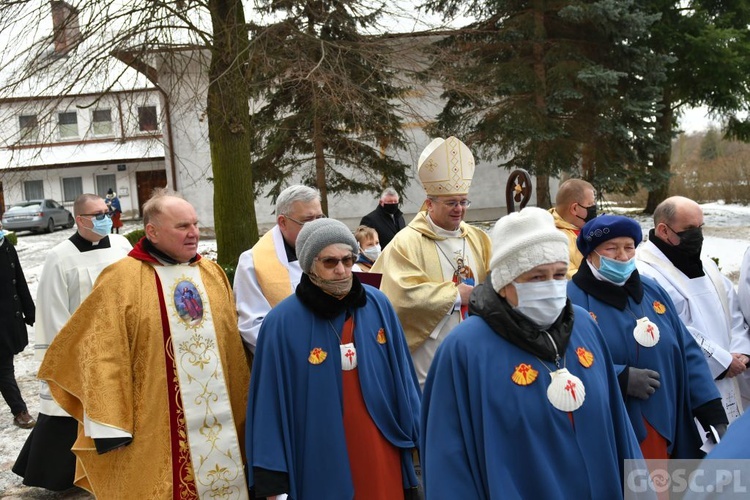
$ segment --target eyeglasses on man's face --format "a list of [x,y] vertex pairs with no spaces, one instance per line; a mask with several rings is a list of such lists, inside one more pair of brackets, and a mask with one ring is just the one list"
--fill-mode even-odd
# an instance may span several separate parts
[[111,217],[109,213],[99,213],[95,214],[79,214],[79,216],[92,217],[90,218],[98,220],[100,221],[105,219]]
[[339,263],[342,263],[345,268],[351,268],[356,260],[358,255],[351,254],[341,258],[331,257],[316,258],[317,261],[321,262],[326,269],[333,269],[337,267]]
[[472,202],[468,199],[459,201],[455,200],[448,201],[432,198],[432,202],[438,202],[448,207],[452,210],[458,207],[466,208],[470,207]]
[[294,218],[288,215],[284,215],[284,217],[290,220],[291,220],[297,224],[302,227],[303,226],[307,223],[318,219],[325,218],[327,217],[323,214],[319,214],[321,215],[314,216],[301,221]]

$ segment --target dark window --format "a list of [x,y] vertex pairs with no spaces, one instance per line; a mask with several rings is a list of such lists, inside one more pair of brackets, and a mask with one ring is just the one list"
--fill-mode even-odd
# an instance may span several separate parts
[[103,198],[105,197],[109,189],[111,189],[116,193],[116,176],[113,174],[106,174],[102,175],[96,175],[97,194]]
[[32,181],[24,181],[24,192],[26,200],[31,200],[40,199],[44,197],[43,180],[34,180]]
[[58,114],[59,138],[77,138],[79,135],[78,131],[77,114],[76,112],[63,112]]
[[63,201],[68,202],[73,202],[83,193],[82,186],[82,177],[75,177],[73,178],[62,178],[63,186]]
[[29,142],[33,143],[38,142],[39,134],[39,127],[38,120],[36,115],[19,115],[20,140],[23,142]]
[[99,136],[108,135],[112,135],[112,128],[111,109],[100,109],[92,111],[92,130],[93,134]]
[[147,106],[138,108],[139,131],[148,131],[150,132],[157,131],[158,127],[157,115],[155,106]]

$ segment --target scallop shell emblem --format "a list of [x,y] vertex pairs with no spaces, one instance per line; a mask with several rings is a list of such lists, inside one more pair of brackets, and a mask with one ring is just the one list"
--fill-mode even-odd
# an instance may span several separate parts
[[547,389],[547,395],[548,399],[553,406],[558,409],[565,412],[571,412],[576,410],[581,407],[585,399],[585,389],[583,383],[579,378],[572,374],[565,368],[562,368],[550,373],[552,381]]
[[583,347],[577,347],[576,352],[580,364],[586,368],[588,368],[592,365],[594,361],[594,357],[592,353]]
[[310,356],[309,354],[308,360],[311,364],[315,365],[320,364],[327,358],[327,354],[322,348],[316,347],[310,351]]
[[654,301],[653,304],[653,308],[656,313],[661,315],[662,313],[663,315],[666,311],[666,307],[662,303],[658,301]]
[[658,343],[660,336],[659,329],[657,325],[649,320],[646,316],[642,318],[638,319],[635,327],[633,333],[635,339],[642,347],[652,347]]
[[376,339],[379,344],[384,344],[386,343],[386,339],[385,330],[382,328],[380,328],[377,334],[377,335]]
[[513,382],[519,385],[524,386],[528,385],[534,382],[538,376],[538,371],[534,369],[528,364],[522,363],[515,367],[515,370],[511,378]]

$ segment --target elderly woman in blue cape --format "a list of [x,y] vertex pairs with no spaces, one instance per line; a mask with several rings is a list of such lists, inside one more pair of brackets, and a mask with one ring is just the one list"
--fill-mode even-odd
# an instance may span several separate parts
[[657,282],[638,273],[635,263],[636,246],[642,241],[642,230],[637,222],[625,216],[602,215],[586,223],[578,236],[577,245],[584,259],[568,287],[568,294],[573,303],[585,309],[599,324],[614,361],[623,398],[645,459],[701,458],[703,441],[694,422],[696,418],[707,431],[713,426],[719,435],[723,434],[728,422],[721,400],[702,352],[680,319],[671,299]]
[[391,304],[378,289],[360,283],[350,270],[356,260],[357,241],[345,224],[331,219],[320,219],[305,223],[297,238],[296,251],[303,274],[295,293],[277,305],[263,320],[255,355],[249,395],[246,435],[246,449],[251,485],[257,498],[287,493],[291,499],[322,499],[331,500],[416,498],[417,481],[412,460],[413,452],[417,446],[420,403],[419,387],[401,326]]
[[623,465],[625,459],[642,459],[620,395],[613,364],[599,328],[585,311],[571,304],[566,297],[566,275],[569,259],[567,237],[556,229],[552,215],[539,208],[529,207],[500,219],[492,230],[492,252],[489,277],[472,292],[467,320],[459,324],[438,349],[426,381],[423,398],[421,447],[425,491],[427,499],[516,499],[623,498]]

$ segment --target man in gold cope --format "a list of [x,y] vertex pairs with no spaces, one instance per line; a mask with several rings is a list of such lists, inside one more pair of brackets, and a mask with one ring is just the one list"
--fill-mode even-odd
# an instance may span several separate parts
[[192,205],[177,195],[159,190],[144,206],[145,235],[125,258],[103,270],[90,293],[50,345],[37,376],[46,381],[56,402],[78,421],[78,434],[72,450],[76,456],[75,484],[90,491],[98,498],[248,498],[243,462],[244,428],[249,371],[238,329],[235,308],[230,285],[221,267],[196,253],[199,237],[197,215]]
[[455,137],[436,139],[426,147],[419,159],[418,176],[427,196],[422,209],[408,225],[396,235],[377,260],[371,271],[383,274],[381,289],[391,301],[403,326],[419,381],[422,387],[436,349],[449,333],[465,316],[470,295],[475,285],[484,281],[489,266],[490,240],[486,233],[463,222],[470,203],[468,195],[475,168],[474,158],[466,145]]

